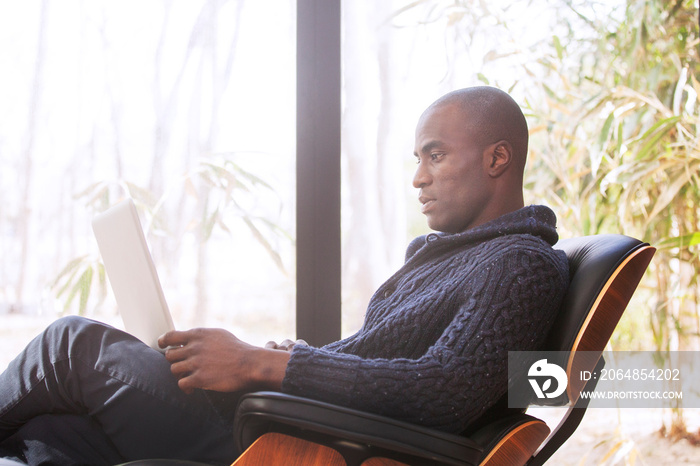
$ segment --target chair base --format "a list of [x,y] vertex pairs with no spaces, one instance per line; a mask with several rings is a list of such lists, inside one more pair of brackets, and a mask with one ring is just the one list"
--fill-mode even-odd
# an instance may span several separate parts
[[289,466],[345,466],[346,463],[341,455],[333,449],[316,443],[282,434],[276,433],[268,433],[261,436],[234,462],[232,466],[251,466],[283,464]]
[[[257,439],[231,466],[258,466],[264,464],[284,464],[288,466],[346,466],[347,464],[341,455],[333,449],[319,444],[283,434],[275,433],[268,433]],[[405,463],[388,458],[374,457],[364,461],[360,466],[410,466]]]
[[535,419],[519,426],[514,429],[501,439],[496,447],[490,450],[490,453],[481,461],[480,466],[503,466],[522,465],[526,464],[542,443],[548,436],[550,432],[549,427],[543,421]]

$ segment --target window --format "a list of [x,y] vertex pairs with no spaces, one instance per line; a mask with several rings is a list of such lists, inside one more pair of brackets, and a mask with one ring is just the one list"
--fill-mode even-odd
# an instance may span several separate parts
[[5,338],[11,334],[27,339],[60,314],[80,312],[120,326],[111,296],[101,301],[99,277],[97,265],[98,254],[89,223],[95,212],[127,195],[135,198],[142,211],[147,237],[177,326],[212,325],[227,327],[251,343],[263,344],[266,340],[294,335],[295,113],[295,4],[285,0],[269,2],[221,2],[206,0],[186,2],[105,2],[25,2],[0,6],[0,59],[11,72],[0,77],[0,171],[3,208],[0,212],[0,308],[2,353],[12,357],[20,345]]

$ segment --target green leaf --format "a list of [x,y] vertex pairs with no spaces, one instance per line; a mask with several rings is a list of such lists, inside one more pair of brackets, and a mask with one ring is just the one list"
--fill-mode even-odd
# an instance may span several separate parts
[[556,36],[553,36],[553,44],[555,48],[557,55],[558,59],[562,61],[563,55],[563,50],[564,50],[560,40],[558,36],[554,35]]
[[248,216],[243,216],[242,219],[249,229],[259,244],[261,244],[275,264],[277,265],[278,269],[284,273],[286,273],[286,271],[280,255],[272,246],[269,242],[254,224],[252,220]]
[[656,216],[673,201],[676,195],[691,179],[689,172],[683,171],[674,179],[670,185],[666,186],[654,205],[654,207],[649,217],[649,221],[654,221]]
[[89,299],[91,292],[93,277],[93,267],[88,267],[84,272],[78,281],[77,285],[80,289],[79,312],[78,310],[79,315],[84,315],[87,308],[88,299]]
[[685,248],[689,248],[700,244],[700,232],[695,232],[689,234],[673,237],[663,239],[656,247],[664,249],[679,248],[683,249]]
[[158,201],[157,197],[149,190],[141,187],[135,184],[128,181],[123,181],[123,184],[128,194],[136,201],[147,207],[149,209],[153,208],[156,205]]
[[605,144],[608,139],[609,134],[611,126],[614,121],[614,113],[611,112],[607,118],[600,133],[598,142],[602,150]]
[[207,241],[211,236],[213,232],[214,226],[216,225],[220,215],[218,206],[211,214],[204,213],[204,218],[202,224],[202,242]]
[[662,149],[658,147],[660,142],[669,131],[674,128],[676,124],[681,118],[680,116],[674,116],[669,118],[661,120],[656,123],[639,138],[638,141],[643,143],[636,156],[636,160],[645,160],[652,151],[657,154],[665,151],[665,147]]
[[68,274],[74,275],[82,263],[87,259],[87,255],[83,255],[72,260],[61,270],[51,286],[52,288],[56,287],[61,280]]

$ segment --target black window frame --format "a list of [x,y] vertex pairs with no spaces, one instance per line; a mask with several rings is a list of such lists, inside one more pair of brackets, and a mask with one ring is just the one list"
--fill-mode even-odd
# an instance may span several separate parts
[[312,345],[319,346],[340,339],[341,333],[341,228],[340,195],[341,173],[341,4],[340,0],[297,0],[296,174],[296,335]]

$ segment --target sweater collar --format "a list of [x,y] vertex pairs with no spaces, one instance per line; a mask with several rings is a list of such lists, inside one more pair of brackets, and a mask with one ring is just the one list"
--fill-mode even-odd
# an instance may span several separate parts
[[539,205],[531,205],[504,215],[486,223],[457,234],[435,233],[427,237],[434,235],[443,240],[462,243],[481,241],[497,237],[516,234],[528,234],[539,237],[551,245],[555,244],[559,238],[556,229],[556,217],[553,211],[548,207]]

